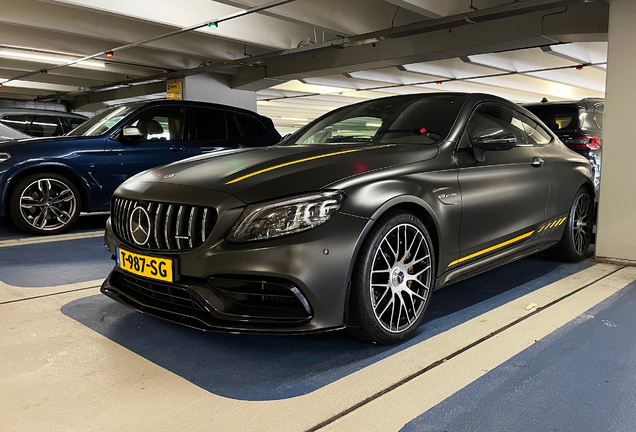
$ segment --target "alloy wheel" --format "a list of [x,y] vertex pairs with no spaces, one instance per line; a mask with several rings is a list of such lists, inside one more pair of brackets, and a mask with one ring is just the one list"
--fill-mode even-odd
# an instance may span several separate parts
[[29,184],[22,192],[19,199],[20,212],[25,221],[34,228],[41,231],[51,231],[60,229],[70,222],[77,211],[77,199],[71,188],[60,180],[49,178],[41,178]]
[[579,255],[583,255],[586,253],[590,243],[592,235],[592,201],[589,194],[584,193],[579,195],[574,205],[574,211],[573,222],[570,227],[574,250]]
[[376,250],[371,271],[370,290],[372,307],[376,318],[383,328],[390,333],[401,333],[413,326],[424,311],[432,280],[431,257],[431,251],[423,233],[416,226],[409,224],[400,224],[391,229],[384,237]]

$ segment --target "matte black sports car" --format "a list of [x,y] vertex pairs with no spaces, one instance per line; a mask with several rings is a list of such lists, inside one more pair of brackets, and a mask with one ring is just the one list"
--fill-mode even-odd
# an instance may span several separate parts
[[488,95],[445,94],[387,97],[346,107],[323,116],[272,148],[233,150],[191,158],[142,173],[125,182],[115,193],[104,241],[118,263],[102,287],[102,292],[115,300],[143,312],[200,329],[239,332],[297,333],[347,328],[354,336],[384,344],[403,340],[419,326],[435,289],[552,246],[563,260],[581,260],[586,254],[591,240],[593,188],[590,161],[568,148],[530,112],[508,101]]

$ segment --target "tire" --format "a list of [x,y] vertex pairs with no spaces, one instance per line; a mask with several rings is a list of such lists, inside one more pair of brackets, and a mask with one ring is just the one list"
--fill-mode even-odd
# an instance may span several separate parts
[[568,215],[565,230],[561,239],[554,249],[554,254],[556,258],[563,261],[572,262],[580,261],[586,257],[591,242],[593,226],[594,203],[594,199],[591,193],[586,188],[582,187],[577,192]]
[[79,217],[81,206],[81,196],[75,184],[64,176],[55,173],[45,172],[39,172],[30,175],[18,181],[10,196],[9,209],[12,221],[21,229],[27,232],[39,235],[46,235],[59,234],[64,232],[74,225]]
[[390,211],[378,220],[367,236],[358,255],[352,277],[347,332],[356,338],[379,344],[391,344],[401,342],[410,336],[421,323],[431,298],[432,288],[435,278],[435,259],[433,245],[430,235],[422,222],[409,212]]

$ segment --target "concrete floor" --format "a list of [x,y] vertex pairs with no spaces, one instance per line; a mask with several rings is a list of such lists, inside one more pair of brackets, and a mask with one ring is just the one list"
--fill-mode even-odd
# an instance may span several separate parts
[[636,269],[589,261],[573,264],[556,263],[540,255],[519,261],[436,292],[425,322],[412,339],[396,347],[368,345],[337,333],[297,337],[252,336],[204,333],[130,311],[100,294],[98,287],[113,265],[99,235],[105,216],[89,216],[70,234],[57,238],[32,238],[0,221],[0,431],[304,431],[313,430],[362,431],[633,431],[636,423],[636,345],[632,332],[636,324]]

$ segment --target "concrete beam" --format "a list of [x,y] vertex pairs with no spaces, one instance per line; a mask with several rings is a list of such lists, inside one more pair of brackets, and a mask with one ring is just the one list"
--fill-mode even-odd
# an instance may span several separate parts
[[112,100],[123,99],[164,92],[166,91],[166,82],[159,82],[122,88],[106,91],[78,96],[69,102],[74,110],[77,110],[85,105],[101,103]]
[[[372,69],[493,52],[535,47],[553,43],[562,37],[566,41],[588,41],[592,39],[605,39],[607,30],[608,4],[603,2],[577,4],[569,7],[565,13],[550,15],[550,11],[525,14],[452,29],[387,40],[381,40],[374,43],[338,49],[327,49],[304,57],[302,62],[295,58],[282,58],[267,64],[267,77],[277,79],[295,79]],[[570,33],[564,35],[560,29],[567,28]],[[239,75],[245,72],[239,69]],[[576,26],[571,22],[576,20]]]

